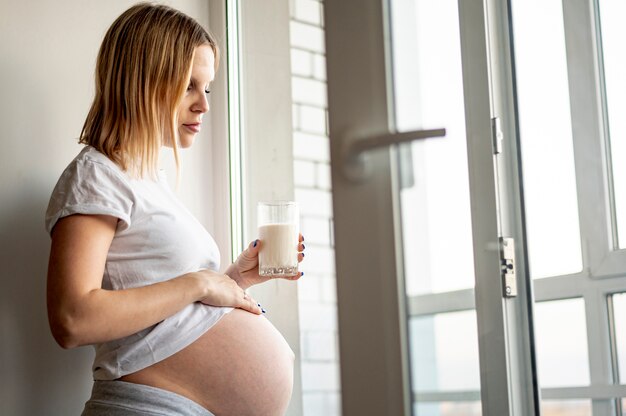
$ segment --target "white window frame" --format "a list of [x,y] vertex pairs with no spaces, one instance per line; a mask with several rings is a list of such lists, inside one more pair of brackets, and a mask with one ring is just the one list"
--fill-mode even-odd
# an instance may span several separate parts
[[[612,212],[607,173],[609,166],[604,127],[602,72],[596,20],[598,13],[596,0],[570,0],[562,2],[563,8],[573,139],[582,248],[583,267],[580,273],[537,279],[531,282],[534,288],[530,303],[576,298],[584,299],[585,307],[590,376],[590,385],[580,387],[541,388],[541,399],[551,400],[591,399],[593,415],[621,415],[618,399],[626,396],[626,385],[619,385],[616,376],[614,326],[610,305],[610,294],[626,291],[626,250],[617,250],[616,227]],[[512,33],[509,1],[487,0],[490,30],[493,113],[502,119],[505,140],[504,167],[501,171],[500,193],[508,208],[503,211],[503,224],[525,245],[520,216],[523,209],[519,193],[523,189],[518,157],[520,142],[517,131],[517,115],[515,105],[510,33]],[[521,274],[530,283],[523,249],[520,265],[523,269]],[[532,321],[532,312],[525,317]]]
[[220,47],[220,64],[211,88],[211,107],[207,116],[210,117],[211,128],[210,143],[210,159],[213,181],[213,208],[215,217],[213,221],[213,228],[212,233],[220,248],[221,256],[221,267],[224,271],[233,260],[235,234],[232,227],[233,219],[232,210],[228,201],[232,199],[230,157],[230,139],[233,134],[229,116],[229,71],[227,59],[228,41],[226,30],[226,2],[209,2],[209,29]]

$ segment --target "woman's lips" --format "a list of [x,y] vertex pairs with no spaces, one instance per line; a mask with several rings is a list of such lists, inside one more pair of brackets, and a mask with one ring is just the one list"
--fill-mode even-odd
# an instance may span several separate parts
[[199,133],[201,129],[201,123],[192,123],[188,124],[183,124],[184,127],[191,131],[195,133]]

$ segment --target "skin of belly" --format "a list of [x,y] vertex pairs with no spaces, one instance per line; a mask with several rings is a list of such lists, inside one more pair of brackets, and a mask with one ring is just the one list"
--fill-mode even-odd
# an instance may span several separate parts
[[294,354],[285,340],[273,325],[263,316],[256,315],[239,309],[235,309],[219,320],[210,330],[189,346],[170,357],[147,368],[121,378],[121,380],[160,388],[180,394],[198,403],[209,410],[217,416],[234,415],[276,416],[284,414],[289,403],[292,391]]

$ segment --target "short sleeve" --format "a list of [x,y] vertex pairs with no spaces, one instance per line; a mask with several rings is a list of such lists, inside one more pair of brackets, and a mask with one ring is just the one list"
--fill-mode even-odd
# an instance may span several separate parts
[[52,193],[46,213],[45,222],[46,231],[50,234],[59,219],[75,214],[107,215],[116,217],[121,221],[118,225],[122,231],[126,229],[131,225],[131,214],[134,200],[133,193],[127,181],[117,172],[110,167],[91,159],[75,159],[66,169],[61,176]]

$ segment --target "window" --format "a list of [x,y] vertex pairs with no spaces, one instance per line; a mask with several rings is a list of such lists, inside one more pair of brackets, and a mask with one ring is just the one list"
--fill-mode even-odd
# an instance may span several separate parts
[[517,102],[518,106],[524,181],[525,207],[530,271],[534,279],[545,277],[577,273],[582,270],[582,255],[574,162],[572,123],[565,38],[561,1],[551,0],[511,1],[512,8],[516,61]]
[[618,25],[615,20],[621,11],[615,8],[620,2],[577,2],[513,0],[511,4],[515,58],[516,93],[522,166],[530,276],[534,281],[535,300],[534,313],[535,344],[543,416],[560,415],[621,414],[620,400],[626,393],[618,377],[620,365],[615,358],[620,356],[624,328],[619,315],[622,305],[621,295],[610,295],[624,290],[626,283],[626,259],[617,242],[620,228],[620,190],[616,187],[623,178],[620,168],[616,168],[615,138],[620,137],[621,127],[614,114],[621,108],[619,69],[621,53],[615,47]]
[[582,298],[539,302],[535,304],[535,334],[538,365],[539,382],[542,387],[555,387],[588,385],[590,381],[588,364],[587,335],[584,302]]

